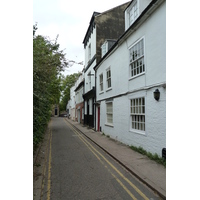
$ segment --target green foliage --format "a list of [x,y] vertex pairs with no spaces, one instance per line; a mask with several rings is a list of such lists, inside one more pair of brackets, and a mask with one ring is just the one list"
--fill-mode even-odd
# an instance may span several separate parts
[[35,35],[37,28],[37,24],[33,26],[33,144],[35,149],[43,137],[45,130],[50,119],[51,113],[51,109],[53,104],[58,104],[61,94],[61,86],[60,84],[61,80],[60,76],[65,67],[67,67],[67,63],[65,58],[65,54],[59,50],[59,44],[57,44],[57,38],[53,41],[46,37],[39,35]]
[[60,111],[62,111],[66,110],[66,106],[68,102],[70,99],[70,89],[75,83],[78,78],[81,74],[80,71],[79,73],[75,73],[70,75],[65,76],[67,77],[62,76],[61,81],[61,87],[63,94],[62,92],[62,97],[59,107],[60,107]]
[[148,152],[141,147],[138,147],[138,148],[134,146],[130,146],[131,149],[142,154],[143,155],[145,155],[152,160],[156,161],[157,163],[161,164],[166,167],[166,161],[165,159],[158,156],[158,154],[154,153],[156,154],[153,154],[149,152]]

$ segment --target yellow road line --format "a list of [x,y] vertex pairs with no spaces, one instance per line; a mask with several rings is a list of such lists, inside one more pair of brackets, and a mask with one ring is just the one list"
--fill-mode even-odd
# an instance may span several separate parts
[[51,129],[50,144],[49,155],[49,159],[48,172],[48,176],[47,191],[47,200],[50,200],[50,191],[51,177],[51,147],[52,135],[52,131]]
[[137,200],[135,197],[124,185],[113,173],[111,173],[112,175],[117,181],[121,186],[121,188],[122,186],[124,190],[130,195],[132,199]]
[[[114,174],[110,171],[100,158],[92,149],[84,140],[82,137],[82,136],[78,138],[88,147],[88,148],[96,157],[108,170],[111,174],[116,180],[123,188],[130,196],[133,200],[137,200],[135,197],[128,189]],[[76,132],[73,133],[80,135],[79,134],[79,132],[78,134],[75,130],[72,130]]]
[[111,166],[127,183],[129,183],[130,186],[135,189],[136,192],[137,190],[138,195],[139,193],[141,197],[142,196],[145,200],[149,200],[149,198],[147,198],[147,196],[143,193],[129,180],[111,163],[97,150],[83,137],[80,133],[79,134],[75,128],[74,130],[74,126],[73,128],[70,123],[65,120],[75,132],[87,142],[91,147],[95,151]]

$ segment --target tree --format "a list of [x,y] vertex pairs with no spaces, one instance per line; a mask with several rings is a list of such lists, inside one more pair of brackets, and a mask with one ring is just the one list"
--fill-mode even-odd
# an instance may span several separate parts
[[57,38],[53,41],[46,37],[39,35],[35,35],[37,28],[37,24],[33,26],[33,144],[35,149],[43,137],[46,127],[50,119],[51,113],[51,109],[53,104],[58,104],[61,94],[61,73],[68,64],[65,58],[65,54],[59,48],[59,44],[57,44]]
[[76,73],[73,73],[75,74],[67,75],[65,78],[63,75],[62,79],[62,83],[61,86],[63,95],[62,93],[62,98],[59,108],[60,106],[60,110],[62,111],[66,110],[66,106],[68,102],[70,99],[70,89],[75,83],[78,78],[81,74],[80,72]]

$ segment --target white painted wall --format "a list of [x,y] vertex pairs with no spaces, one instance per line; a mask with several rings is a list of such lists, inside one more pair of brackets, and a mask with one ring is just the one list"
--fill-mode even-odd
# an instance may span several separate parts
[[[84,101],[82,96],[83,94],[83,85],[82,87],[78,89],[75,93],[75,100],[76,104],[78,104]],[[75,90],[83,80],[84,78],[84,74],[81,74],[75,84]]]
[[87,44],[85,48],[85,66],[87,66],[89,61],[88,58],[88,50],[90,43],[91,45],[91,58],[93,58],[93,57],[96,53],[96,28],[97,27],[93,28],[93,32],[92,32]]
[[[166,20],[166,16],[165,7],[166,3],[163,3],[159,8],[154,14],[150,16],[148,20],[144,22],[142,26],[136,31],[125,41],[118,47],[116,51],[103,62],[98,69],[96,74],[97,82],[97,101],[103,99],[127,92],[147,87],[156,84],[161,83],[166,81]],[[145,42],[145,74],[132,79],[130,79],[129,74],[129,49],[136,41],[144,36]],[[106,91],[106,70],[109,66],[111,69],[111,74],[112,90]],[[104,90],[105,91],[101,92],[99,86],[99,75],[103,73],[104,86]]]
[[[166,147],[166,90],[162,87],[158,87],[145,91],[141,91],[125,96],[113,99],[113,127],[106,126],[106,102],[101,100],[100,111],[100,125],[103,131],[106,135],[110,135],[110,137],[131,146],[132,145],[137,147],[141,146],[147,151],[154,153],[156,153],[161,156],[162,154],[162,148]],[[134,132],[130,130],[130,98],[135,98],[145,96],[146,111],[145,109],[146,129],[145,134],[141,134],[136,131]],[[160,90],[161,96],[158,102],[153,98],[153,91],[157,88]]]
[[[166,1],[138,28],[127,40],[126,40],[103,62],[101,64],[96,73],[97,81],[97,85],[96,89],[97,93],[97,101],[100,102],[100,125],[104,133],[111,136],[111,137],[129,145],[140,146],[152,153],[156,153],[161,156],[162,148],[166,148],[166,89],[162,87],[162,83],[166,83]],[[145,41],[145,73],[142,75],[132,79],[129,78],[129,49],[140,37],[144,37]],[[145,96],[145,117],[146,129],[145,134],[140,134],[136,131],[130,131],[130,98],[137,98],[142,96]],[[106,115],[106,109],[105,98],[111,98],[114,96],[127,93],[128,91],[130,94],[116,98],[113,98],[113,127],[107,126],[105,125]],[[106,70],[109,66],[111,69],[111,75],[112,89],[106,92]],[[103,72],[104,91],[100,93],[99,84],[99,75]],[[153,93],[157,87],[160,91],[160,100],[156,101],[153,96]]]
[[70,116],[72,120],[75,120],[75,93],[74,89],[75,91],[75,86],[74,86],[70,88]]
[[[85,86],[85,93],[86,93],[92,89],[95,85],[95,75],[94,77],[95,72],[94,69],[93,69],[96,64],[96,59],[87,70],[84,75],[85,79],[84,88]],[[91,46],[91,59],[93,58],[96,53],[96,28],[97,27],[93,28],[93,32],[92,32],[86,47],[85,48],[85,67],[87,67],[89,61],[88,58],[88,48],[90,44]],[[89,73],[93,74],[93,76],[88,76]],[[90,82],[90,78],[91,80],[91,85]]]
[[[85,93],[86,93],[92,89],[92,87],[96,86],[95,85],[95,73],[94,69],[93,69],[96,64],[96,60],[95,60],[85,73],[85,84],[84,82],[85,89]],[[88,76],[88,73],[89,75],[90,73],[94,75]],[[91,80],[91,85],[90,83]]]

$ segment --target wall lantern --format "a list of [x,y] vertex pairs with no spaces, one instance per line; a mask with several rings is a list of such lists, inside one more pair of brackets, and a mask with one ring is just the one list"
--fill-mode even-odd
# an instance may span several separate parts
[[154,96],[155,100],[157,100],[158,101],[160,97],[160,92],[157,88],[154,92]]

